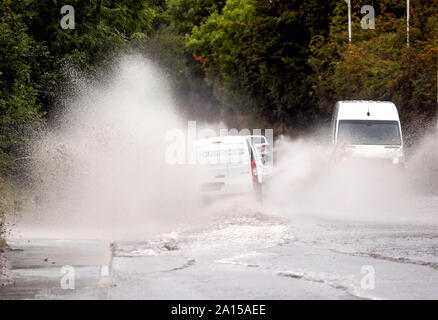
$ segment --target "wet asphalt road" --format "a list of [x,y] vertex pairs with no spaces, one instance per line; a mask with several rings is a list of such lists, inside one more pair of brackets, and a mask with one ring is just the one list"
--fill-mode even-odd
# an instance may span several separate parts
[[[217,217],[206,224],[183,228],[135,242],[117,241],[112,246],[106,241],[50,240],[11,240],[10,246],[24,251],[7,251],[14,284],[0,288],[0,299],[438,299],[438,226],[429,222],[378,223],[350,221],[308,216],[281,217],[269,214],[262,210],[242,210],[237,203],[230,207],[226,216]],[[62,265],[75,266],[75,290],[61,289]],[[106,275],[104,265],[110,263],[110,274]],[[108,251],[113,256],[109,263]]]
[[[309,219],[296,219],[294,224],[284,221],[255,215],[237,219],[230,223],[195,232],[166,235],[160,239],[143,245],[138,244],[118,243],[115,253],[111,278],[117,286],[111,288],[108,298],[123,299],[275,299],[438,299],[438,254],[437,250],[438,230],[433,226],[353,224]],[[374,273],[373,288],[364,280],[370,269]]]

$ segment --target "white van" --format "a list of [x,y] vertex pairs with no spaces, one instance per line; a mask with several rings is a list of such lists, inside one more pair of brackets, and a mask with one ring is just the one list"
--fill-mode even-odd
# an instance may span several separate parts
[[338,101],[335,105],[332,121],[332,140],[333,144],[344,149],[348,155],[355,158],[378,159],[395,165],[404,164],[404,159],[403,139],[399,116],[396,106],[391,102],[369,101]]
[[194,150],[196,157],[196,161],[200,168],[200,186],[202,195],[223,195],[249,193],[260,193],[263,180],[263,168],[260,157],[252,145],[247,140],[245,136],[224,136],[199,140],[194,143]]

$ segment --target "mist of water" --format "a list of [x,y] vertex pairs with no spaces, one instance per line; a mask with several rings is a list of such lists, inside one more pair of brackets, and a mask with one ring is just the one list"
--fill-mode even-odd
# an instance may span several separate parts
[[56,126],[34,142],[32,149],[35,206],[32,223],[33,231],[40,227],[44,237],[52,236],[94,238],[118,238],[142,236],[153,230],[167,229],[177,221],[182,221],[195,212],[198,204],[197,188],[192,179],[193,175],[187,167],[169,165],[165,160],[167,144],[166,133],[171,129],[184,127],[184,121],[178,116],[165,76],[150,61],[130,55],[117,62],[113,72],[103,80],[93,82],[73,75],[72,87],[67,89],[69,98]]
[[399,170],[390,164],[370,164],[366,166],[343,160],[339,152],[324,140],[316,137],[294,140],[283,138],[277,140],[277,164],[273,176],[264,188],[265,195],[267,202],[280,209],[283,214],[289,217],[303,215],[354,222],[391,223],[431,223],[438,224],[438,199],[436,195],[438,190],[438,159],[436,134],[432,134],[422,140],[412,152],[404,169]]

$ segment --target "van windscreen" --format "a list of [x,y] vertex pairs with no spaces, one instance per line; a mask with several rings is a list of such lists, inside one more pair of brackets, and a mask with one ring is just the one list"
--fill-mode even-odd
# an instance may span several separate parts
[[339,123],[337,139],[338,143],[352,145],[401,145],[401,137],[398,121],[365,120],[340,120]]

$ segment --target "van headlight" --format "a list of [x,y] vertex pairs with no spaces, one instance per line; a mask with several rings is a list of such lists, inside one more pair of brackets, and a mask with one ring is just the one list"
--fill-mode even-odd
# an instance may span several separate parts
[[398,158],[394,158],[392,161],[392,162],[394,165],[398,165],[400,163],[400,159]]

